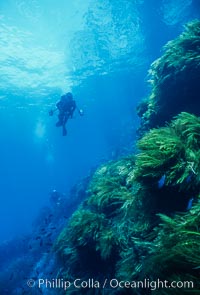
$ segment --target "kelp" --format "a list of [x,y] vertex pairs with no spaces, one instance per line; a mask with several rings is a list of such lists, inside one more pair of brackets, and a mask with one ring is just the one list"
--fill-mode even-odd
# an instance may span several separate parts
[[[128,157],[102,165],[94,174],[88,187],[87,198],[76,212],[72,216],[68,225],[59,236],[55,248],[64,266],[63,276],[75,278],[77,276],[86,279],[92,276],[99,280],[103,277],[133,280],[142,280],[145,276],[154,281],[158,275],[160,279],[178,280],[189,278],[196,283],[197,270],[200,263],[198,254],[200,235],[199,231],[200,219],[198,198],[199,192],[199,167],[200,163],[199,152],[199,136],[200,118],[187,113],[180,113],[168,126],[157,129],[153,129],[142,138],[138,143],[140,154]],[[191,196],[195,199],[193,208],[189,212],[175,215],[174,202],[184,203],[183,212],[188,200]],[[164,172],[166,176],[166,182],[163,189],[158,189],[157,182]],[[115,294],[116,290],[109,289],[108,294]],[[136,290],[132,290],[130,294],[137,294]],[[164,288],[160,294],[167,294]],[[161,218],[162,224],[158,226]],[[190,177],[188,183],[186,177]],[[161,261],[161,265],[155,266]],[[163,214],[168,212],[169,216]]]
[[[132,238],[132,245],[128,250],[123,252],[117,266],[117,271],[116,275],[119,280],[144,281],[145,279],[156,282],[158,279],[163,282],[166,281],[168,286],[173,282],[179,282],[180,283],[189,282],[190,284],[180,288],[172,288],[174,289],[158,287],[154,290],[152,294],[159,294],[163,295],[168,294],[187,294],[198,293],[199,289],[200,261],[200,203],[198,202],[191,210],[190,212],[176,214],[172,217],[163,214],[159,214],[160,222],[146,238]],[[142,287],[139,294],[151,294],[150,288],[144,290]],[[138,294],[137,291],[132,291],[132,294]]]
[[132,199],[131,189],[128,183],[129,183],[132,176],[131,174],[135,159],[134,156],[129,156],[114,162],[110,162],[105,165],[101,166],[95,173],[92,178],[89,186],[88,193],[87,205],[94,210],[98,212],[104,212],[107,217],[117,215],[120,209],[126,200]]
[[[171,281],[184,280],[188,278],[196,284],[200,265],[199,252],[200,232],[200,211],[199,194],[200,180],[199,173],[200,169],[199,137],[200,119],[192,114],[180,113],[172,122],[161,128],[151,130],[137,143],[140,151],[138,155],[131,156],[102,165],[93,175],[88,186],[87,198],[72,216],[67,226],[60,235],[54,248],[57,253],[63,268],[62,277],[75,279],[77,276],[85,280],[90,277],[100,280],[104,277],[110,279],[114,277],[120,280],[142,280],[146,277],[152,280],[159,278]],[[162,187],[158,188],[158,182],[164,173],[166,177]],[[111,288],[107,290],[108,294],[119,294]],[[159,290],[159,294],[171,294],[165,289]],[[182,289],[176,289],[173,294],[182,294]],[[189,209],[185,208],[192,197],[193,200]],[[130,294],[137,294],[137,290],[129,290]],[[90,294],[90,290],[84,290],[83,294]],[[120,290],[121,294],[126,294],[125,290]],[[148,290],[140,290],[141,294]],[[75,290],[68,291],[74,294]],[[182,211],[179,215],[176,211]]]
[[[191,210],[190,212],[183,214],[177,214],[172,218],[160,214],[161,222],[160,226],[154,229],[155,237],[154,241],[152,243],[151,250],[143,262],[143,265],[138,278],[148,277],[153,280],[159,277],[162,280],[168,280],[169,282],[176,281],[193,281],[193,287],[189,291],[187,288],[183,288],[176,290],[177,294],[187,294],[191,291],[196,293],[199,289],[200,261],[200,203],[198,202]],[[160,289],[154,294],[172,294],[170,293],[164,293],[167,291]]]
[[[134,183],[133,169],[135,160],[135,156],[130,156],[114,162],[110,162],[102,166],[94,173],[89,186],[87,194],[88,198],[83,203],[80,207],[72,216],[66,228],[62,231],[53,249],[57,252],[61,265],[65,267],[62,272],[63,278],[72,277],[74,278],[78,276],[83,279],[96,276],[97,279],[104,277],[110,278],[115,276],[117,262],[121,254],[126,251],[131,244],[133,232],[135,232],[135,236],[140,236],[148,228],[148,224],[139,219],[136,221],[136,214],[138,211],[134,209],[138,206],[137,201],[134,201],[140,188],[139,184]],[[114,291],[112,290],[107,293]]]
[[[61,232],[54,246],[60,262],[60,273],[63,278],[69,278],[73,280],[78,277],[84,280],[92,277],[98,280],[116,278],[120,280],[135,281],[147,279],[155,281],[159,279],[165,281],[191,281],[195,284],[193,289],[184,288],[130,289],[109,288],[105,290],[82,289],[77,291],[81,294],[156,294],[188,294],[197,293],[199,289],[200,261],[200,204],[199,200],[200,190],[200,118],[194,114],[200,114],[198,105],[200,89],[199,79],[200,73],[200,21],[193,21],[186,26],[186,30],[176,39],[167,43],[163,56],[152,64],[150,72],[152,87],[152,92],[147,100],[141,104],[138,110],[142,119],[142,131],[152,128],[138,142],[139,155],[132,155],[104,164],[97,169],[91,178],[86,194],[86,198],[71,218],[65,229]],[[77,290],[67,290],[67,294],[76,294]]]
[[189,113],[183,112],[176,117],[176,120],[173,124],[172,122],[172,126],[175,130],[177,134],[178,133],[183,141],[186,142],[187,142],[187,148],[191,150],[191,149],[197,151],[200,149],[200,118],[193,115]]
[[166,176],[165,185],[169,187],[178,186],[178,189],[184,191],[193,189],[193,191],[198,190],[200,183],[200,137],[200,118],[188,113],[184,112],[176,117],[172,122],[165,127],[150,130],[138,143],[138,146],[141,152],[138,155],[136,160],[135,177],[140,181],[148,185],[149,182],[153,183],[154,180],[159,180],[164,175]]
[[[69,227],[64,230],[59,237],[55,246],[57,252],[62,254],[62,259],[67,261],[72,259],[80,263],[82,258],[81,251],[85,251],[86,247],[91,250],[91,254],[90,258],[92,259],[92,253],[94,253],[94,258],[98,252],[100,260],[105,260],[109,258],[115,250],[120,242],[120,240],[113,228],[109,226],[109,222],[106,218],[105,215],[96,213],[89,210],[80,209],[75,212],[70,221]],[[70,256],[74,253],[73,257]],[[73,250],[76,249],[76,251]]]
[[142,120],[140,128],[140,134],[142,134],[149,129],[152,128],[165,125],[166,122],[171,120],[176,115],[184,111],[199,115],[200,115],[200,101],[199,99],[200,85],[198,81],[200,74],[200,20],[196,20],[185,25],[185,31],[177,38],[167,43],[164,48],[164,52],[162,56],[152,63],[149,73],[149,80],[151,87],[151,92],[148,98],[145,98],[138,107],[138,114]]

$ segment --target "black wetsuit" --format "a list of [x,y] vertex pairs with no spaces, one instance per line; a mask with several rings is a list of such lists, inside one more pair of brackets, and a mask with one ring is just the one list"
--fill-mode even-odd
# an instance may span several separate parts
[[56,105],[59,111],[58,117],[59,121],[56,124],[57,127],[62,126],[63,126],[63,135],[66,135],[67,131],[65,126],[67,122],[70,117],[72,118],[74,112],[76,108],[76,102],[72,99],[67,98],[69,97],[62,96],[61,99]]

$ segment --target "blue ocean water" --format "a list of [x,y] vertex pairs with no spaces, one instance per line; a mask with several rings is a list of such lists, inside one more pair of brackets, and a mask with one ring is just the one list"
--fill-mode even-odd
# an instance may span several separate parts
[[[68,192],[72,186],[102,162],[116,157],[133,149],[139,122],[135,109],[139,101],[148,94],[147,71],[152,61],[161,55],[163,45],[178,35],[186,22],[199,16],[200,6],[198,0],[117,0],[76,0],[72,1],[56,0],[1,0],[0,7],[0,124],[1,128],[0,147],[0,181],[1,185],[0,198],[0,241],[4,241],[18,235],[28,233],[40,209],[48,204],[50,192],[54,189],[64,193]],[[80,117],[77,112],[67,125],[68,135],[63,137],[60,129],[55,127],[56,117],[49,117],[48,112],[65,91],[72,92],[79,107],[84,110],[84,116]]]

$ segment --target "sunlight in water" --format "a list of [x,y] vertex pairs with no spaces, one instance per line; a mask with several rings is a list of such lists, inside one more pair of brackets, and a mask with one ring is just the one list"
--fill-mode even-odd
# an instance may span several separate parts
[[89,0],[84,1],[84,4],[77,0],[76,4],[66,1],[59,0],[55,3],[51,3],[47,0],[40,1],[36,0],[14,0],[6,1],[2,0],[0,8],[0,87],[5,92],[14,93],[18,96],[28,96],[29,98],[46,97],[50,94],[58,90],[66,88],[66,84],[72,84],[69,78],[70,74],[69,64],[68,66],[69,45],[73,36],[74,32],[81,29],[83,25],[83,15],[87,9]]
[[[47,97],[56,91],[61,90],[78,85],[86,78],[95,74],[102,75],[116,71],[126,66],[130,69],[131,65],[135,67],[143,63],[138,57],[144,49],[144,38],[140,28],[140,20],[137,6],[133,3],[127,0],[119,0],[117,6],[108,0],[96,1],[88,0],[82,1],[78,0],[74,1],[68,1],[58,0],[50,5],[48,0],[39,1],[37,0],[10,0],[8,4],[5,0],[0,10],[0,88],[10,92],[14,91],[17,95],[37,99],[37,97]],[[12,5],[12,9],[8,9]]]

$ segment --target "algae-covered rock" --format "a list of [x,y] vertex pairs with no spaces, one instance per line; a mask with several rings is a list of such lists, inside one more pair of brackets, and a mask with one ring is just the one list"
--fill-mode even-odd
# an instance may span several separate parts
[[180,288],[175,288],[166,292],[166,288],[160,288],[155,290],[155,294],[195,294],[199,293],[200,283],[199,284],[200,270],[200,234],[199,230],[200,222],[200,203],[198,202],[191,210],[189,213],[184,214],[178,214],[171,218],[164,215],[160,215],[161,219],[161,223],[159,227],[155,229],[155,235],[156,237],[151,246],[151,250],[144,260],[142,265],[140,274],[137,276],[141,278],[148,277],[155,281],[158,277],[161,280],[168,280],[168,287],[172,282],[179,283]]
[[68,225],[61,233],[54,247],[57,253],[60,258],[61,264],[64,268],[63,277],[72,277],[74,278],[78,276],[83,279],[90,277],[94,277],[101,280],[103,276],[110,278],[115,275],[115,266],[119,258],[120,252],[126,247],[127,241],[124,230],[124,224],[121,222],[124,214],[123,204],[128,200],[133,199],[132,186],[127,184],[127,180],[130,172],[133,168],[134,164],[134,155],[114,162],[110,162],[100,167],[94,174],[91,180],[87,193],[88,197],[79,208],[72,216]]
[[193,189],[194,190],[199,188],[200,184],[200,118],[188,113],[183,112],[176,117],[171,123],[165,127],[150,130],[142,139],[138,141],[138,146],[141,152],[138,155],[136,161],[135,177],[144,184],[153,183],[154,179],[156,182],[165,174],[165,181],[162,185],[173,186],[179,186],[179,190],[185,191]]
[[[130,280],[136,282],[141,282],[140,286],[140,290],[132,290],[132,294],[138,294],[137,291],[141,294],[159,294],[163,295],[174,294],[180,295],[185,294],[199,294],[200,258],[200,234],[199,230],[200,222],[200,203],[198,202],[191,210],[190,212],[183,214],[177,214],[171,218],[165,215],[160,214],[160,225],[153,230],[145,239],[137,239],[133,238],[133,242],[132,247],[122,254],[121,259],[118,263],[117,268],[118,270],[116,275],[118,279],[123,280]],[[141,288],[142,283],[144,287],[146,280],[146,287]]]
[[[93,278],[100,282],[100,287],[96,289],[86,288],[82,289],[70,288],[66,294],[119,294],[185,294],[197,293],[199,289],[200,245],[200,204],[199,200],[200,192],[200,116],[199,100],[200,90],[200,21],[193,21],[187,25],[185,31],[176,39],[167,43],[163,56],[152,64],[150,71],[152,87],[152,92],[149,98],[139,106],[138,111],[142,119],[141,131],[147,132],[138,142],[139,153],[104,164],[96,171],[90,181],[86,194],[86,199],[72,216],[68,224],[60,234],[54,246],[54,250],[59,258],[61,268],[58,272],[62,277],[73,281],[78,277],[82,280]],[[166,288],[159,288],[152,284],[143,288],[133,282],[146,280],[155,282],[159,279],[167,282],[193,281],[193,286]],[[122,281],[132,282],[135,287],[125,288],[113,288],[109,283],[113,278]],[[101,289],[105,278],[109,281],[106,289]]]
[[149,73],[149,79],[152,89],[148,99],[144,99],[138,107],[138,114],[142,120],[140,131],[142,133],[150,128],[165,125],[165,122],[171,120],[173,116],[177,115],[183,111],[189,112],[200,116],[200,85],[199,81],[200,73],[200,21],[196,20],[189,23],[185,26],[185,31],[178,37],[174,40],[168,42],[164,48],[164,52],[162,56],[152,63]]
[[[171,123],[164,127],[150,130],[138,143],[140,154],[131,156],[102,165],[94,174],[88,187],[87,198],[76,212],[72,216],[68,225],[59,236],[54,248],[60,258],[62,277],[75,279],[78,275],[82,280],[92,277],[100,281],[105,277],[109,280],[116,278],[120,280],[142,280],[146,277],[153,280],[159,279],[174,280],[185,280],[188,276],[196,285],[199,272],[199,232],[200,222],[199,217],[200,169],[200,118],[188,113],[180,113]],[[114,289],[110,287],[103,293],[108,294],[127,294],[126,290]],[[162,187],[158,186],[159,179],[164,173],[165,177]],[[141,289],[139,294],[147,294],[153,290]],[[128,294],[138,294],[136,289],[130,289]],[[75,294],[76,290],[72,288],[66,294]],[[91,290],[85,288],[83,294],[91,294]],[[182,294],[183,289],[176,289],[177,294]],[[101,294],[100,290],[95,290],[94,294]],[[171,294],[164,290],[161,294]],[[163,224],[159,226],[161,216]],[[156,267],[160,259],[161,265]],[[177,211],[183,211],[178,215]],[[190,201],[190,208],[187,206]]]

